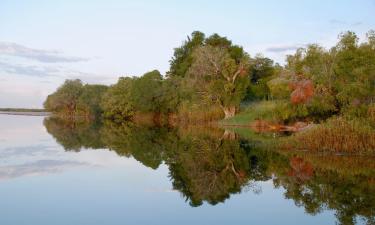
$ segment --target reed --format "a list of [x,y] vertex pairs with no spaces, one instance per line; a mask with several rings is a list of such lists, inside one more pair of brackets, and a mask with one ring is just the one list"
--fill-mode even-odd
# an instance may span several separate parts
[[180,124],[202,124],[220,120],[220,119],[224,118],[224,114],[221,108],[217,106],[209,106],[193,105],[187,106],[189,105],[182,105],[179,109],[177,115],[177,119]]
[[361,155],[375,155],[375,129],[366,123],[366,122],[359,119],[352,120],[348,120],[341,117],[335,117],[323,124],[317,125],[309,129],[296,134],[281,142],[282,149],[295,150],[304,150],[318,152],[324,152],[341,153]]

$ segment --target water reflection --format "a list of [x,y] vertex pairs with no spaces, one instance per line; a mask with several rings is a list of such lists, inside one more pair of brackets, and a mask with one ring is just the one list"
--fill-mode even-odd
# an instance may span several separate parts
[[166,127],[138,126],[134,124],[117,124],[109,122],[84,123],[63,121],[56,118],[48,118],[43,122],[48,132],[68,151],[79,151],[83,148],[88,149],[99,149],[106,148],[115,152],[120,156],[133,157],[145,166],[154,169],[165,163],[169,168],[169,176],[174,189],[179,191],[189,204],[193,206],[198,206],[206,202],[213,205],[223,202],[233,194],[245,191],[262,192],[256,182],[271,180],[275,188],[283,187],[285,198],[293,200],[298,207],[303,207],[307,213],[314,215],[329,209],[335,210],[337,221],[341,224],[354,224],[359,221],[368,224],[375,224],[375,166],[373,158],[368,158],[341,156],[314,155],[303,153],[287,153],[267,150],[260,145],[241,138],[232,132],[222,130],[218,128],[196,127],[182,127],[174,128]]

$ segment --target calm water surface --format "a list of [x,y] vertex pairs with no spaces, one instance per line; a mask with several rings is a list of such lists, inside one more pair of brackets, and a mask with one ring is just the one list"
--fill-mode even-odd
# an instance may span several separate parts
[[253,135],[245,139],[233,133],[216,128],[168,128],[106,123],[69,123],[51,118],[23,116],[0,115],[0,225],[32,225],[141,224],[278,224],[296,225],[319,224],[375,224],[375,164],[373,158],[310,155],[305,153],[291,153],[268,151],[264,147],[267,137]]

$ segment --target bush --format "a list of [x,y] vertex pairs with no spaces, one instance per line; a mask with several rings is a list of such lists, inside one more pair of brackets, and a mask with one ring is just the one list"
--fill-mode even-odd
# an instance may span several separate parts
[[352,120],[348,120],[341,117],[335,117],[328,120],[323,124],[317,125],[308,130],[296,134],[288,138],[286,142],[282,144],[283,149],[305,150],[319,152],[346,153],[353,154],[375,154],[375,129],[367,124],[369,122],[360,119]]
[[278,77],[269,81],[267,84],[270,90],[271,96],[274,99],[284,99],[289,98],[291,92],[289,86],[289,82],[291,82],[287,79],[282,77]]

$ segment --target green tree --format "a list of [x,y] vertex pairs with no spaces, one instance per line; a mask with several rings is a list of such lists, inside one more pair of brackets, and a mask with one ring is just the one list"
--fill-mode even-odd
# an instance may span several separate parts
[[273,60],[272,60],[259,54],[252,59],[250,59],[250,65],[249,74],[250,84],[247,93],[246,99],[250,100],[259,99],[268,99],[270,93],[270,89],[266,82],[270,81],[275,74],[277,70],[277,66],[275,66]]
[[100,117],[103,112],[103,111],[100,104],[101,104],[102,98],[105,92],[107,91],[108,87],[104,85],[91,85],[87,84],[83,86],[83,88],[82,92],[78,99],[78,109],[80,112],[82,114],[87,118],[93,117],[96,118]]
[[172,58],[170,61],[170,69],[167,73],[167,76],[170,77],[176,76],[181,77],[185,77],[186,73],[191,65],[192,61],[192,53],[195,48],[196,47],[202,45],[205,39],[205,34],[199,31],[196,31],[192,32],[191,37],[188,36],[186,41],[179,47],[174,49],[174,53]]
[[194,59],[193,63],[190,68],[188,74],[190,81],[194,83],[198,93],[201,95],[203,100],[212,102],[219,105],[222,109],[226,118],[234,116],[236,112],[236,110],[246,93],[246,88],[248,87],[249,81],[247,77],[249,65],[249,56],[242,51],[242,57],[237,60],[231,57],[228,49],[220,47],[213,47],[208,45],[206,46],[202,46],[196,49],[193,55]]
[[162,87],[162,76],[159,71],[155,70],[144,74],[144,75],[139,78],[134,79],[132,87],[130,90],[131,94],[131,98],[133,103],[134,111],[145,112],[153,112],[157,113],[161,111],[163,107],[162,100],[162,94],[163,96]]
[[135,78],[121,77],[116,84],[112,85],[108,89],[104,94],[102,99],[101,106],[104,112],[104,116],[117,121],[121,121],[126,120],[132,117],[134,113],[133,101],[131,97],[131,91]]
[[47,111],[50,111],[55,113],[59,113],[69,117],[69,118],[73,118],[76,116],[78,100],[83,90],[83,85],[80,79],[74,80],[66,80],[63,85],[60,86],[53,94],[49,95],[44,103],[44,106]]

